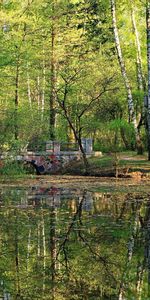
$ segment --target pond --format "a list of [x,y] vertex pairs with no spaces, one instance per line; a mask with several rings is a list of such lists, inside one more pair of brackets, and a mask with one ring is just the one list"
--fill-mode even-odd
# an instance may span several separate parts
[[115,185],[103,184],[97,189],[88,188],[74,187],[51,185],[33,185],[28,186],[1,186],[0,192],[0,299],[11,300],[15,299],[72,300],[80,299],[95,300],[99,299],[126,300],[150,300],[150,191],[142,185],[132,185],[117,187]]

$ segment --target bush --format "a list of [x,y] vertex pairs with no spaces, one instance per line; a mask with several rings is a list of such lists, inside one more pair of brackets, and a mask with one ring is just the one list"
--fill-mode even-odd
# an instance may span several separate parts
[[6,161],[1,161],[0,168],[0,174],[4,176],[12,177],[21,176],[26,174],[26,171],[22,162],[20,162],[9,160],[4,160]]

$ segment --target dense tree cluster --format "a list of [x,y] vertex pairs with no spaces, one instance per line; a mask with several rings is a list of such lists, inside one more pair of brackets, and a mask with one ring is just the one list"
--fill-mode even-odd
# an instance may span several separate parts
[[0,25],[0,65],[1,69],[0,76],[1,91],[0,96],[0,119],[1,135],[0,139],[1,151],[12,149],[23,149],[28,143],[41,142],[51,139],[57,139],[63,141],[71,141],[75,139],[81,145],[81,137],[93,137],[95,148],[108,151],[126,149],[137,149],[141,152],[148,147],[146,128],[150,131],[149,114],[146,119],[144,104],[144,98],[149,100],[147,89],[147,51],[146,22],[146,7],[147,9],[147,26],[149,25],[148,18],[149,3],[138,0],[113,1],[105,0],[98,1],[94,0],[46,0],[1,0],[0,5],[1,16]]

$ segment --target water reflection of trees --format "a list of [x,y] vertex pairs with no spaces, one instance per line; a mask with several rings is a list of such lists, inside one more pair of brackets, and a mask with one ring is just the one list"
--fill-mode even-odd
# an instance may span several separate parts
[[130,299],[145,300],[149,298],[148,287],[150,280],[150,206],[148,196],[137,193],[94,193],[87,191],[80,192],[54,188],[46,189],[33,188],[33,190],[7,191],[1,195],[0,226],[1,233],[0,244],[1,259],[0,264],[0,299],[51,299],[55,300],[64,299],[103,299]]

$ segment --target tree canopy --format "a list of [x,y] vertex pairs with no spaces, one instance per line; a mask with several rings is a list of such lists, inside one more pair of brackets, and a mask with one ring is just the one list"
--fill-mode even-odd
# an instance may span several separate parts
[[[147,94],[146,88],[148,75],[147,68],[146,15],[146,2],[138,0],[113,1],[79,0],[59,0],[51,1],[25,0],[21,1],[9,0],[2,0],[0,4],[1,21],[0,19],[0,36],[1,40],[0,47],[0,65],[1,69],[0,78],[1,91],[0,96],[0,102],[1,150],[17,147],[19,149],[36,139],[40,142],[51,139],[68,141],[82,137],[93,137],[95,147],[105,151],[128,149],[136,149],[139,142],[141,148],[146,150],[148,146],[146,128],[149,128],[145,117],[144,98]],[[120,49],[118,53],[118,42]]]

